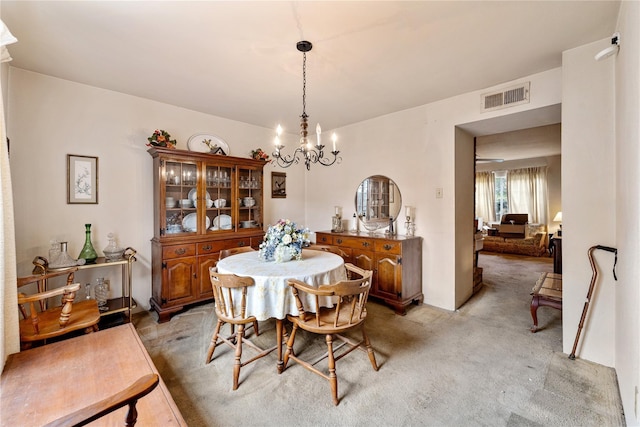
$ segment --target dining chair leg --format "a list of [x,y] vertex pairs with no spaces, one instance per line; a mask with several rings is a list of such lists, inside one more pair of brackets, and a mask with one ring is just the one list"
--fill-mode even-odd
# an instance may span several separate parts
[[236,339],[235,360],[234,365],[233,390],[236,390],[238,387],[239,377],[241,366],[242,343],[244,336],[244,325],[242,324],[238,326],[237,336]]
[[361,328],[363,339],[369,358],[372,366],[375,371],[378,371],[378,368],[377,363],[375,358],[375,354],[371,345],[368,337],[365,331],[364,325],[363,323]]
[[256,319],[253,323],[254,331],[256,336],[260,335],[259,334],[258,323]]
[[213,354],[215,350],[219,332],[223,322],[220,320],[218,320],[213,334],[212,337],[210,345],[208,349],[207,356],[204,364],[208,364],[212,360]]
[[283,360],[283,369],[285,369],[287,365],[289,358],[290,355],[293,354],[293,345],[295,340],[295,336],[298,328],[298,325],[294,323],[292,328],[291,335],[290,335],[288,340],[287,341],[287,347]]
[[333,337],[330,333],[326,335],[326,340],[328,352],[329,383],[330,383],[333,400],[334,405],[338,405],[338,387],[336,371],[335,366],[335,360],[333,350]]

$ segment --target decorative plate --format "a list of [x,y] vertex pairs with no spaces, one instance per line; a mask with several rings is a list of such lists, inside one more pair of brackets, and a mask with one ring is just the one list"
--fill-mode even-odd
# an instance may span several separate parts
[[230,155],[229,146],[223,139],[217,136],[209,134],[195,134],[188,139],[187,146],[190,151],[223,155]]
[[228,230],[232,228],[232,220],[231,216],[223,214],[223,215],[216,216],[213,221],[214,228],[217,229]]
[[[192,213],[185,216],[182,222],[183,227],[186,231],[190,231],[193,232],[197,231],[197,217],[196,213]],[[210,228],[209,227],[211,223],[210,217],[206,216],[206,228]]]
[[[188,199],[190,199],[193,204],[194,202],[194,207],[197,196],[197,190],[198,189],[194,188],[190,190],[188,194]],[[206,195],[206,200],[212,199],[211,198],[210,194],[207,190]]]

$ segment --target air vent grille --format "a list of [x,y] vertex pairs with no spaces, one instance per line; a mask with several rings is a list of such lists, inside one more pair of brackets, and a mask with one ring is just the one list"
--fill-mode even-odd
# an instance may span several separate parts
[[514,86],[495,92],[482,94],[481,97],[481,112],[491,111],[499,109],[523,104],[529,102],[530,82],[525,83]]

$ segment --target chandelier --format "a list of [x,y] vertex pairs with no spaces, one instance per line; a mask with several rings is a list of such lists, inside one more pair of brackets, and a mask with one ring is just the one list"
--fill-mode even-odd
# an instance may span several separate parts
[[339,152],[336,148],[337,135],[334,132],[332,136],[332,151],[325,157],[324,147],[321,143],[321,128],[319,122],[316,127],[316,142],[315,147],[308,137],[308,116],[306,113],[306,53],[312,49],[312,42],[304,41],[297,42],[297,50],[303,53],[303,91],[302,102],[303,108],[300,123],[300,143],[298,148],[290,155],[283,154],[281,151],[284,147],[280,141],[280,136],[283,130],[279,124],[276,130],[275,145],[275,150],[272,155],[279,166],[285,168],[298,163],[303,159],[307,169],[310,170],[311,164],[319,164],[325,166],[329,166],[337,162],[340,163],[342,159],[338,156]]

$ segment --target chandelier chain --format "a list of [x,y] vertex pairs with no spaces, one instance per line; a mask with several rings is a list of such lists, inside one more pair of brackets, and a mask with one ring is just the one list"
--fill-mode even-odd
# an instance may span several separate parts
[[306,52],[303,52],[303,110],[302,117],[306,117]]

